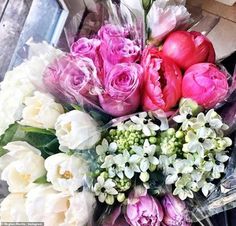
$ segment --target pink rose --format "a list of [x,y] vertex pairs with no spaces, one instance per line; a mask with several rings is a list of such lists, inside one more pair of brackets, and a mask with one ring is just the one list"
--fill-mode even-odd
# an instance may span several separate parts
[[104,62],[104,66],[105,70],[106,73],[110,71],[110,70],[115,64],[122,63],[133,63],[139,60],[140,56],[140,52],[141,50],[139,46],[135,44],[135,42],[129,39],[120,37],[114,37],[102,42],[100,50],[102,58]]
[[228,85],[226,75],[217,68],[214,64],[206,63],[200,63],[192,66],[186,71],[184,76],[183,81],[182,87],[183,97],[190,98],[196,101],[200,105],[207,109],[214,107],[218,103],[224,100],[228,92]]
[[77,102],[81,103],[85,99],[83,98],[93,101],[97,100],[97,94],[96,90],[100,85],[99,78],[98,80],[96,67],[91,59],[84,57],[79,57],[70,55],[66,55],[56,60],[51,64],[50,64],[44,73],[43,78],[46,85],[50,92],[59,98],[73,103],[77,103]]
[[141,85],[143,77],[143,70],[141,66],[135,63],[121,63],[123,64],[118,64],[114,66],[112,70],[106,75],[104,82],[104,91],[103,95],[99,96],[100,103],[102,108],[109,114],[116,117],[126,115],[132,113],[136,111],[140,103],[140,97]]
[[75,56],[87,57],[93,60],[94,64],[96,65],[97,69],[102,66],[101,59],[99,52],[99,49],[101,42],[100,40],[96,39],[81,38],[75,42],[71,45],[71,54]]
[[159,109],[163,109],[161,110],[167,111],[174,107],[178,102],[182,95],[181,93],[182,81],[182,77],[180,69],[172,62],[172,60],[165,56],[154,47],[147,47],[144,51],[142,57],[142,65],[144,69],[144,74],[143,97],[143,109],[146,111],[153,111]]
[[189,67],[194,64],[204,62],[214,63],[215,61],[215,52],[212,44],[207,38],[207,37],[198,32],[190,31],[192,32],[182,31],[177,31],[175,32],[174,32],[169,35],[164,43],[163,48],[163,53],[164,55],[169,57],[181,68],[186,70]]
[[137,192],[136,189],[140,190],[140,187],[136,187],[134,192],[131,193],[128,200],[128,203],[125,215],[126,219],[126,220],[130,225],[135,226],[160,226],[161,222],[163,219],[163,212],[162,207],[158,200],[151,196],[147,194],[147,190],[146,189],[141,192]]
[[108,40],[112,37],[126,37],[130,34],[129,33],[128,29],[125,28],[119,25],[107,24],[103,26],[102,26],[98,32],[98,37],[103,40]]
[[192,224],[188,222],[191,220],[190,219],[188,213],[187,207],[184,201],[180,200],[179,198],[172,195],[172,194],[169,194],[165,195],[161,202],[164,212],[164,217],[163,222],[164,222],[166,226],[189,226]]

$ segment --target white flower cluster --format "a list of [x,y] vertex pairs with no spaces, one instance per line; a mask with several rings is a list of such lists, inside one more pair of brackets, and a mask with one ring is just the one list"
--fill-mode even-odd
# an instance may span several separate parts
[[[96,201],[94,195],[90,192],[86,191],[78,192],[84,184],[84,180],[89,170],[88,165],[82,157],[62,153],[56,154],[49,157],[45,160],[41,157],[39,150],[25,142],[18,141],[9,143],[4,147],[8,152],[0,158],[0,171],[1,179],[8,182],[10,194],[1,202],[0,209],[1,221],[8,222],[44,222],[44,226],[50,226],[54,225],[63,226],[82,226],[86,225],[92,216]],[[46,176],[47,183],[43,182],[37,182],[38,178],[43,178]]]
[[182,124],[178,132],[178,136],[182,136],[183,140],[182,152],[172,153],[169,155],[161,155],[159,159],[161,168],[162,168],[166,176],[166,184],[175,186],[173,194],[178,196],[183,200],[188,197],[193,199],[194,193],[201,190],[204,195],[207,196],[215,186],[212,181],[221,177],[221,175],[225,170],[225,163],[229,158],[226,151],[227,148],[232,145],[231,139],[223,135],[223,131],[228,128],[222,121],[221,117],[213,109],[209,110],[206,114],[200,113],[194,118],[191,108],[185,107],[180,108],[180,114],[172,118],[177,122]]
[[[100,173],[94,186],[94,190],[100,202],[105,202],[108,204],[113,204],[116,196],[116,198],[119,202],[123,202],[125,198],[124,192],[131,188],[132,180],[136,174],[143,183],[149,181],[150,176],[149,174],[155,170],[159,162],[156,156],[157,152],[157,145],[155,144],[157,140],[155,137],[158,131],[168,128],[168,122],[164,114],[157,114],[156,117],[145,112],[138,115],[131,116],[130,120],[118,124],[117,129],[110,129],[110,136],[112,137],[103,140],[101,144],[96,146],[96,151],[98,155],[98,161],[100,165]],[[109,144],[108,139],[111,141]]]
[[0,85],[0,107],[1,109],[0,114],[0,118],[5,120],[0,120],[0,135],[4,134],[4,133],[9,126],[22,118],[22,111],[24,107],[26,97],[32,96],[37,87],[42,84],[42,76],[43,72],[48,64],[52,62],[55,58],[61,55],[62,53],[61,51],[56,49],[45,43],[40,44],[31,44],[30,50],[40,47],[39,55],[31,58],[15,68],[11,71],[7,72],[4,79]]

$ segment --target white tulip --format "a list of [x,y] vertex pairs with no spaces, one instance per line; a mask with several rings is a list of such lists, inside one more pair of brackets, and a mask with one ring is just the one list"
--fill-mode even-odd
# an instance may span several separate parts
[[45,167],[47,171],[47,180],[52,183],[53,188],[58,191],[68,191],[72,192],[75,191],[82,186],[83,186],[83,179],[88,172],[89,168],[85,160],[80,157],[76,157],[72,155],[70,156],[66,154],[62,153],[58,153],[60,154],[56,154],[49,157],[45,160]]
[[39,185],[34,188],[30,190],[31,191],[27,194],[26,203],[26,212],[29,219],[29,222],[44,222],[44,226],[58,226],[62,223],[64,222],[65,216],[65,212],[67,211],[68,207],[68,201],[70,197],[68,194],[56,192],[52,187],[51,185]]
[[0,158],[0,168],[2,171],[1,175],[1,179],[7,182],[9,186],[9,192],[20,192],[24,193],[29,191],[34,181],[40,177],[44,176],[46,172],[44,166],[44,159],[40,155],[40,151],[36,149],[32,146],[25,142],[18,141],[9,143],[4,147],[8,152]]
[[57,119],[60,115],[64,113],[64,110],[62,106],[54,101],[54,99],[51,95],[43,93],[36,91],[32,97],[27,97],[24,102],[26,106],[23,110],[22,117],[23,115],[23,121],[22,119],[21,124],[34,127],[41,128],[49,129],[50,128],[54,129],[55,124]]
[[18,193],[14,194],[10,194],[1,202],[0,207],[1,205],[0,211],[1,221],[4,222],[27,222],[28,220],[26,213],[25,204],[25,195],[21,193]]
[[55,125],[56,133],[57,136],[60,144],[60,148],[63,152],[69,149],[75,150],[73,149],[78,149],[83,150],[91,148],[100,140],[101,135],[99,131],[98,130],[96,121],[88,114],[84,112],[76,110],[74,110],[67,113],[63,114],[59,116]]
[[96,200],[94,196],[95,195],[90,192],[85,191],[78,193],[74,193],[74,194],[69,200],[69,208],[66,212],[65,215],[65,219],[64,223],[59,226],[82,226],[87,225],[87,224],[92,218],[94,211],[94,209],[96,204]]

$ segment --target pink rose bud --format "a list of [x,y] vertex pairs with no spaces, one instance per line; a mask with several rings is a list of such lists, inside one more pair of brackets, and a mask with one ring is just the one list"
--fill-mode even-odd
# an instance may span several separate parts
[[129,197],[126,212],[125,214],[126,220],[130,225],[135,226],[160,226],[161,222],[163,219],[163,212],[162,207],[158,200],[151,196],[147,194],[147,193],[146,189],[142,195],[141,193],[138,195],[134,193],[136,192],[132,192]]
[[120,37],[114,37],[109,39],[109,40],[105,42],[105,41],[102,42],[100,50],[102,58],[104,62],[105,73],[109,72],[112,67],[116,64],[121,63],[134,63],[139,60],[140,56],[140,52],[141,50],[139,46],[135,44],[135,42],[129,39]]
[[163,48],[163,53],[164,55],[169,57],[181,68],[186,70],[188,68],[192,65],[198,63],[205,62],[214,63],[215,61],[215,52],[212,44],[207,38],[207,37],[198,32],[190,31],[192,32],[182,31],[178,31],[174,32],[169,35],[164,43]]
[[103,26],[102,26],[98,32],[98,37],[103,40],[107,41],[108,40],[112,37],[126,37],[130,34],[129,33],[128,29],[125,28],[119,25],[107,24]]
[[169,226],[191,226],[191,225],[186,204],[181,200],[177,197],[176,197],[171,194],[166,194],[168,195],[165,195],[161,202],[164,212],[164,217],[163,221],[164,225]]
[[105,111],[107,113],[111,115],[116,117],[126,115],[132,113],[136,111],[140,103],[140,90],[143,77],[143,70],[141,66],[137,64],[133,63],[121,63],[123,64],[118,64],[114,66],[112,70],[106,75],[104,82],[104,91],[103,95],[99,96],[101,106]]
[[43,78],[44,82],[51,93],[59,98],[72,103],[83,102],[84,98],[93,101],[97,100],[97,95],[96,90],[100,85],[99,80],[97,76],[97,71],[95,66],[92,60],[86,57],[78,57],[70,55],[65,55],[60,58],[56,59],[52,64],[50,64],[44,73]]
[[172,60],[165,56],[154,47],[149,47],[144,50],[142,58],[142,65],[144,69],[144,75],[143,98],[143,109],[146,111],[153,111],[159,109],[166,111],[170,110],[170,109],[176,105],[181,97],[182,77],[180,69],[174,64]]
[[86,57],[92,59],[97,68],[101,67],[102,64],[101,59],[99,52],[99,49],[101,42],[100,40],[96,39],[81,38],[75,42],[71,45],[71,54],[75,56]]
[[206,63],[200,63],[192,66],[186,71],[184,76],[183,81],[182,87],[183,97],[190,98],[196,101],[200,105],[206,109],[214,107],[219,102],[223,101],[227,94],[228,90],[228,85],[226,75],[217,68],[214,64]]

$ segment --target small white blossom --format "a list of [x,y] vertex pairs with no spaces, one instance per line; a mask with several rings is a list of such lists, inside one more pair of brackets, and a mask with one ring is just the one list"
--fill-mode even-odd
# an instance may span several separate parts
[[103,176],[99,176],[97,179],[97,182],[94,187],[94,190],[96,197],[97,195],[100,202],[104,202],[106,199],[108,195],[117,195],[118,193],[116,189],[115,188],[116,184],[115,183],[112,179],[109,179],[105,180]]
[[182,123],[181,127],[183,131],[187,130],[190,126],[191,128],[192,122],[192,118],[193,114],[192,113],[192,109],[189,107],[181,107],[179,111],[180,115],[175,116],[174,115],[173,120],[178,123]]
[[99,161],[102,162],[106,159],[104,158],[109,155],[114,153],[117,149],[117,144],[114,142],[113,142],[109,144],[107,140],[105,139],[103,139],[101,144],[96,146],[96,152],[99,156]]
[[133,162],[139,161],[140,163],[140,168],[142,172],[146,172],[149,168],[151,164],[156,165],[158,165],[159,161],[158,161],[157,157],[154,156],[156,152],[156,145],[150,145],[147,139],[146,139],[144,143],[143,147],[137,146],[133,146],[132,150],[137,154],[132,155],[130,160]]

